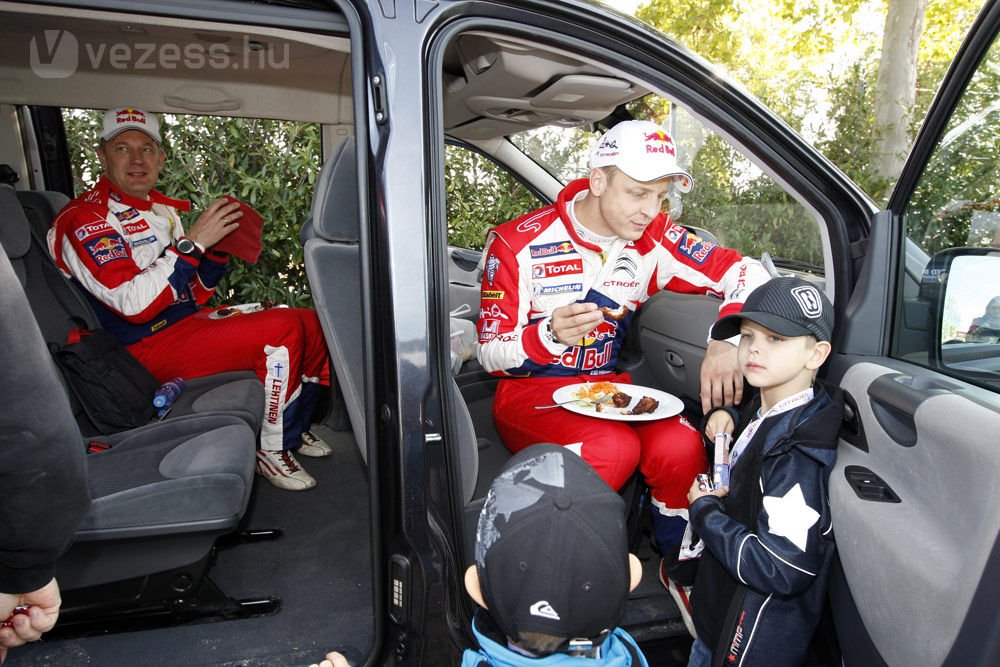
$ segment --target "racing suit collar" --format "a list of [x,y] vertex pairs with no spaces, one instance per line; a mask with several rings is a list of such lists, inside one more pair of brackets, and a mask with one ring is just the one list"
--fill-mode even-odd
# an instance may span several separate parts
[[[584,241],[577,233],[568,212],[568,204],[574,200],[581,192],[589,189],[589,178],[582,178],[571,181],[560,191],[555,205],[560,219],[574,243],[598,253],[602,252],[601,248],[594,244]],[[644,231],[641,237],[632,243],[640,254],[645,254],[654,248],[656,244],[655,239],[662,237],[667,225],[667,217],[662,213],[654,218]]]
[[189,201],[170,198],[155,190],[151,190],[148,194],[148,199],[142,199],[131,196],[123,192],[103,174],[94,188],[104,195],[105,200],[112,199],[141,211],[150,211],[153,205],[159,203],[181,211],[189,211],[192,207]]

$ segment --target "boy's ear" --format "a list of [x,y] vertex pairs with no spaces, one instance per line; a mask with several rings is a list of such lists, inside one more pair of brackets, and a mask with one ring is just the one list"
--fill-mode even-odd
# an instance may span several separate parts
[[832,347],[829,341],[816,341],[811,356],[807,362],[806,367],[811,370],[816,370],[821,367],[831,352]]
[[633,591],[640,584],[642,577],[642,566],[640,561],[636,555],[630,553],[629,556],[630,582],[629,591]]
[[464,584],[467,592],[472,599],[478,604],[485,609],[487,608],[482,593],[480,581],[476,567],[473,563],[466,571],[464,578]]

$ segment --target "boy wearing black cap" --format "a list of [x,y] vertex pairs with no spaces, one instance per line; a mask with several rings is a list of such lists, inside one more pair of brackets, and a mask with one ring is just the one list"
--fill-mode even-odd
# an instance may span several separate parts
[[730,454],[730,486],[708,492],[695,481],[689,492],[691,526],[705,544],[692,595],[693,620],[698,636],[693,645],[689,666],[730,665],[775,667],[802,664],[821,614],[835,546],[828,497],[828,479],[835,460],[844,401],[839,388],[816,381],[816,374],[830,353],[834,308],[818,288],[800,278],[780,277],[757,288],[747,297],[742,312],[722,318],[713,327],[712,338],[723,339],[740,334],[738,360],[747,382],[761,392],[741,414],[724,407],[707,414],[704,432],[711,442],[722,432],[736,438]]
[[627,549],[626,510],[624,502],[583,459],[562,446],[538,445],[524,449],[510,460],[493,483],[479,519],[474,564],[466,571],[465,586],[471,597],[483,608],[473,620],[473,631],[481,648],[466,650],[461,667],[513,666],[540,667],[547,665],[581,664],[647,667],[647,662],[631,637],[617,626],[623,617],[628,594],[641,580],[641,564]]

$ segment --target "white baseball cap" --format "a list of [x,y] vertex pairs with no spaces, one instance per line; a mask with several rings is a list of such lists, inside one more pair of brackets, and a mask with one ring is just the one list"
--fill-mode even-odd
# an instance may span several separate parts
[[106,141],[127,130],[138,130],[147,134],[158,144],[162,143],[160,133],[159,122],[155,114],[150,114],[142,110],[130,107],[108,109],[104,115],[102,132],[100,138]]
[[672,138],[662,127],[649,121],[633,120],[618,123],[601,137],[592,151],[590,159],[591,168],[614,166],[636,181],[649,182],[672,176],[679,177],[675,183],[681,192],[689,193],[694,183],[692,176],[677,163],[675,143]]

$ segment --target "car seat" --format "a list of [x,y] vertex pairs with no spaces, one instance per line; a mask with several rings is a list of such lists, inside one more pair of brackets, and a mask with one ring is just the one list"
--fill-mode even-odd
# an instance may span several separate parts
[[[0,227],[5,228],[7,234],[29,242],[26,252],[14,262],[44,339],[51,346],[64,344],[70,330],[79,327],[94,329],[99,327],[97,316],[79,289],[59,271],[48,252],[45,235],[54,217],[70,199],[63,194],[51,191],[14,191],[10,185],[0,184]],[[240,371],[187,379],[187,388],[171,407],[170,418],[192,414],[229,414],[244,420],[257,433],[260,429],[264,404],[263,385],[252,371]],[[75,397],[70,394],[71,405],[84,435],[94,435],[99,432],[89,421]]]
[[[99,617],[103,611],[120,610],[135,619],[138,609],[162,609],[163,604],[181,605],[189,614],[216,613],[223,608],[236,615],[243,607],[220,593],[204,575],[216,538],[235,529],[246,510],[253,482],[255,435],[246,421],[230,415],[197,415],[153,424],[102,439],[101,447],[87,456],[87,474],[92,504],[76,531],[72,546],[57,562],[57,577],[64,596],[62,627],[80,617]],[[56,368],[21,285],[28,273],[23,261],[31,246],[25,225],[0,224],[0,313],[0,359],[7,370],[10,391],[0,419],[4,438],[35,438],[42,447],[49,437],[73,438],[82,449],[88,446],[77,426]],[[0,215],[5,221],[21,211],[10,189],[0,200]]]

